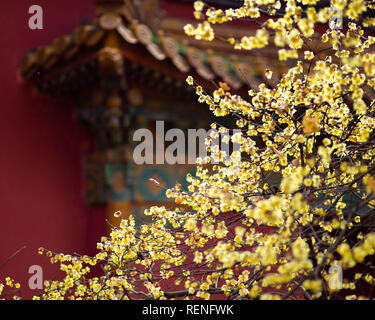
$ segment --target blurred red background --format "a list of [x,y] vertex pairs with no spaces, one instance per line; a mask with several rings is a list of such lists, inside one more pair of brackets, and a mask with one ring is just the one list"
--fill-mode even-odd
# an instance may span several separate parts
[[[1,26],[0,75],[1,108],[0,127],[0,208],[1,212],[0,237],[0,282],[3,282],[5,276],[9,276],[22,283],[21,293],[23,297],[28,298],[39,291],[28,289],[28,270],[31,265],[42,265],[45,279],[55,277],[59,266],[50,264],[47,258],[37,255],[37,249],[42,246],[55,252],[90,254],[95,252],[96,243],[105,232],[105,207],[88,207],[85,202],[82,165],[85,152],[90,147],[90,139],[84,127],[74,119],[72,107],[68,101],[57,101],[49,97],[39,95],[20,78],[18,70],[23,54],[32,48],[49,43],[56,37],[69,33],[85,19],[92,19],[95,15],[95,7],[92,0],[40,0],[36,1],[18,0],[1,2],[0,19]],[[29,6],[37,4],[43,8],[44,20],[44,30],[30,30],[28,26],[29,14]],[[24,246],[26,247],[4,265],[8,257]]]

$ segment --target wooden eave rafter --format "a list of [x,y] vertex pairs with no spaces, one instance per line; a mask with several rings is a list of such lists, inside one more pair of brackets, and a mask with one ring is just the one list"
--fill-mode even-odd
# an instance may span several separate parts
[[111,7],[105,6],[106,10],[99,10],[100,15],[92,24],[81,26],[75,29],[72,34],[63,36],[56,39],[49,45],[43,46],[29,52],[24,56],[21,67],[21,74],[26,78],[37,83],[50,79],[91,59],[96,59],[99,51],[102,47],[104,40],[109,33],[115,33],[121,40],[121,49],[126,60],[136,61],[178,79],[185,79],[188,74],[197,75],[200,83],[212,86],[212,82],[225,81],[234,89],[237,90],[251,86],[257,86],[261,82],[269,82],[262,73],[268,62],[260,57],[241,58],[241,55],[224,51],[223,55],[217,54],[211,49],[203,49],[193,45],[183,39],[176,39],[165,31],[153,32],[150,27],[133,20],[129,23],[125,15],[119,14],[115,6],[120,6],[123,1],[106,1],[102,0],[97,3],[112,3]]

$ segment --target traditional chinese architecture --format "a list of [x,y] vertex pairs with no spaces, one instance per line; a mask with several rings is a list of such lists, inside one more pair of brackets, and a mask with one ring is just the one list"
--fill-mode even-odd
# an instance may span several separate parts
[[[22,62],[21,71],[23,77],[34,84],[40,91],[56,97],[67,96],[75,102],[77,117],[90,128],[95,141],[91,153],[87,155],[85,163],[86,199],[89,205],[107,204],[110,223],[115,223],[113,213],[120,210],[125,216],[132,213],[141,218],[144,207],[166,203],[165,188],[173,186],[178,182],[184,184],[186,172],[193,171],[191,166],[146,165],[137,167],[132,160],[133,132],[138,128],[154,128],[154,120],[164,120],[169,127],[184,128],[207,128],[215,120],[206,106],[198,103],[194,90],[185,83],[186,75],[191,75],[206,89],[214,89],[220,81],[227,83],[232,89],[243,94],[252,86],[255,90],[262,81],[271,85],[275,84],[265,77],[264,72],[267,64],[275,64],[275,50],[269,50],[268,54],[260,56],[235,51],[219,38],[238,37],[249,33],[248,29],[227,26],[217,29],[218,39],[210,43],[193,40],[184,35],[183,28],[185,21],[174,17],[164,17],[158,0],[137,1],[125,0],[95,0],[97,17],[93,22],[78,26],[71,34],[59,36],[49,44],[27,52]],[[273,81],[277,80],[284,69],[281,65],[277,69]]]

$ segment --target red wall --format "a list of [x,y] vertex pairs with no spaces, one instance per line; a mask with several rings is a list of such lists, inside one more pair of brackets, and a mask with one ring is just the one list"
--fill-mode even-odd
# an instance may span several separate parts
[[[28,268],[33,264],[42,265],[45,278],[53,278],[59,266],[49,264],[48,259],[37,255],[37,249],[41,246],[57,252],[90,254],[94,252],[96,243],[105,232],[105,209],[88,207],[85,203],[82,164],[84,155],[90,141],[87,132],[72,116],[72,106],[68,103],[37,95],[33,89],[23,82],[18,75],[18,67],[25,52],[31,48],[50,43],[56,37],[72,32],[81,22],[83,17],[92,18],[96,15],[93,0],[3,0],[0,9],[0,94],[1,103],[0,126],[0,208],[1,212],[0,229],[0,283],[8,275],[21,282],[23,296],[27,298],[38,292],[28,289]],[[44,12],[44,30],[30,30],[28,26],[28,8],[35,4],[40,5]],[[7,258],[23,246],[28,246],[2,267]]]

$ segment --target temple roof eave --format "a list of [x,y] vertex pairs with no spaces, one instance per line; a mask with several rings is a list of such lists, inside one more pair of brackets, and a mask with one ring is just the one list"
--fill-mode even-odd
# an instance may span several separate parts
[[121,41],[121,48],[124,58],[130,61],[136,61],[145,65],[149,64],[173,77],[180,78],[186,78],[187,74],[195,74],[204,81],[209,82],[216,80],[227,82],[235,91],[244,87],[249,88],[249,80],[254,83],[258,83],[260,79],[267,82],[260,70],[265,68],[261,65],[266,63],[264,56],[259,58],[255,56],[245,60],[240,55],[232,54],[217,54],[214,50],[204,49],[191,45],[182,39],[175,39],[164,31],[154,32],[146,25],[133,20],[128,24],[125,18],[113,12],[106,12],[90,24],[78,27],[69,35],[62,36],[53,40],[51,44],[39,47],[26,53],[21,64],[21,75],[33,81],[40,81],[56,76],[65,69],[69,70],[91,59],[96,59],[99,51],[104,45],[104,39],[110,34],[116,34]]

